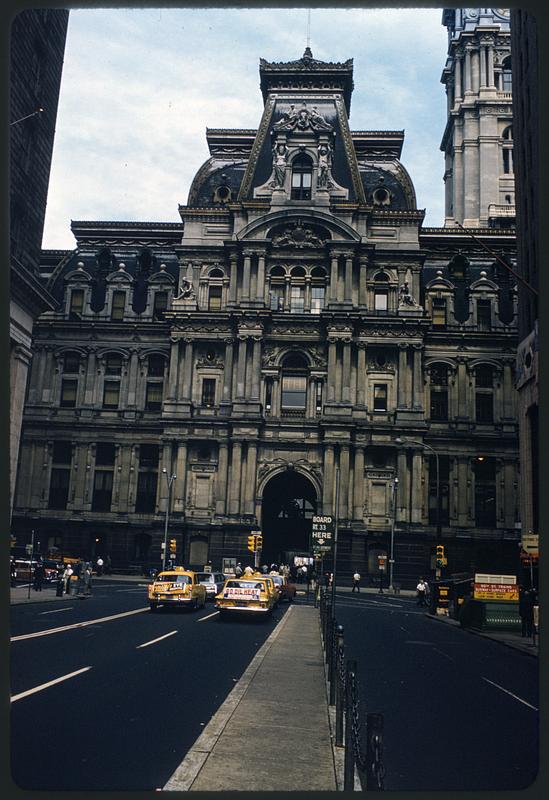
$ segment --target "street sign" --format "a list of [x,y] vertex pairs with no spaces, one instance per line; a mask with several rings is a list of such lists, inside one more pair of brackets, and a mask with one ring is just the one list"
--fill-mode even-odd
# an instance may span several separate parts
[[521,550],[526,554],[531,556],[538,557],[539,555],[539,534],[523,534],[521,542]]
[[515,575],[499,575],[476,573],[474,580],[474,599],[505,601],[517,601],[519,598],[519,593]]
[[387,560],[387,556],[385,555],[378,555],[378,562],[379,570],[381,571],[385,571],[386,569]]
[[330,533],[333,537],[334,528],[334,524],[333,517],[328,515],[317,515],[312,517],[312,533],[314,538],[315,533],[321,534],[324,533]]

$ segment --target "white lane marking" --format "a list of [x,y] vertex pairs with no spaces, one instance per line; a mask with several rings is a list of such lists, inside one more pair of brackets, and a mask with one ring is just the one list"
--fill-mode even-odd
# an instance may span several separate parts
[[177,629],[173,631],[168,633],[155,639],[145,643],[138,645],[136,649],[142,648],[150,645],[160,641],[173,635],[177,633]]
[[114,594],[115,593],[127,593],[129,592],[138,593],[142,594],[142,590],[133,588],[131,589],[115,590]]
[[28,696],[43,690],[49,687],[76,676],[91,669],[91,666],[89,666],[70,673],[28,690],[13,696],[10,698],[10,702],[14,702]]
[[53,610],[52,611],[40,612],[39,615],[51,614],[52,613],[57,613],[73,609],[75,607],[65,607],[65,608]]
[[454,662],[454,659],[450,656],[444,652],[439,649],[435,647],[433,647],[433,650],[441,655],[446,658]]
[[216,611],[208,615],[197,620],[197,622],[201,622],[211,618],[219,614],[220,612],[218,611]]
[[80,622],[56,628],[48,629],[43,631],[11,637],[10,640],[12,642],[35,638],[56,633],[100,623],[147,611],[149,611],[149,606],[146,607],[93,620]]
[[539,709],[511,692],[498,684],[494,682],[483,676],[482,675],[482,679],[506,693],[525,705],[536,711],[539,711]]

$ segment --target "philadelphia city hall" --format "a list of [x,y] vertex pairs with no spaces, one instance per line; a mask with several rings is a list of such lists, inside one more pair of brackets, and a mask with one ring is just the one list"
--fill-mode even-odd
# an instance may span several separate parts
[[448,32],[448,54],[441,78],[447,93],[447,119],[440,146],[445,155],[445,226],[424,228],[411,177],[400,160],[404,131],[352,130],[353,59],[338,64],[316,60],[308,46],[301,58],[285,63],[260,60],[259,71],[264,110],[257,129],[206,129],[210,157],[196,173],[178,223],[72,221],[75,250],[43,250],[41,273],[58,306],[41,314],[34,326],[33,357],[24,411],[12,528],[18,542],[30,541],[31,529],[43,549],[88,557],[109,554],[114,569],[160,565],[166,520],[181,565],[219,567],[224,556],[246,561],[249,531],[263,532],[263,559],[269,563],[308,554],[312,513],[335,515],[335,478],[339,476],[338,571],[378,577],[378,556],[387,553],[393,524],[395,579],[407,583],[430,571],[437,532],[446,550],[449,573],[514,569],[520,539],[517,424],[514,391],[517,286],[510,270],[515,258],[512,102],[509,15],[503,9],[453,9],[442,12]]

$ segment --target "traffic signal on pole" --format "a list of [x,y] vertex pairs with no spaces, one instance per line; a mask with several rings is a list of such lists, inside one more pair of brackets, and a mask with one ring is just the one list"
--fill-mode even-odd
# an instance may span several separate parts
[[436,545],[436,550],[435,563],[437,568],[441,568],[445,565],[446,561],[445,554],[445,550],[443,545]]
[[255,534],[256,544],[255,543],[256,550],[261,550],[262,548],[262,536],[261,534],[257,534],[256,536]]
[[169,546],[170,553],[171,553],[175,554],[176,552],[177,546],[176,539],[172,539],[174,538],[170,539]]
[[249,535],[248,538],[248,542],[247,549],[252,552],[255,552],[255,536],[253,535]]

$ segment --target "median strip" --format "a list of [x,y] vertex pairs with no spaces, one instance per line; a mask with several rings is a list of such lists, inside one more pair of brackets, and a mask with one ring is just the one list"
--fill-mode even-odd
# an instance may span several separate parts
[[22,641],[27,639],[36,638],[61,632],[117,619],[143,612],[146,611],[150,611],[148,605],[147,607],[92,620],[80,622],[43,631],[11,637],[10,642]]
[[54,685],[69,679],[78,675],[91,669],[91,665],[60,677],[41,685],[18,694],[11,697],[10,700],[12,703],[50,687]]
[[176,629],[173,631],[168,633],[155,639],[145,643],[138,645],[136,649],[142,648],[151,645],[169,637],[177,633]]

